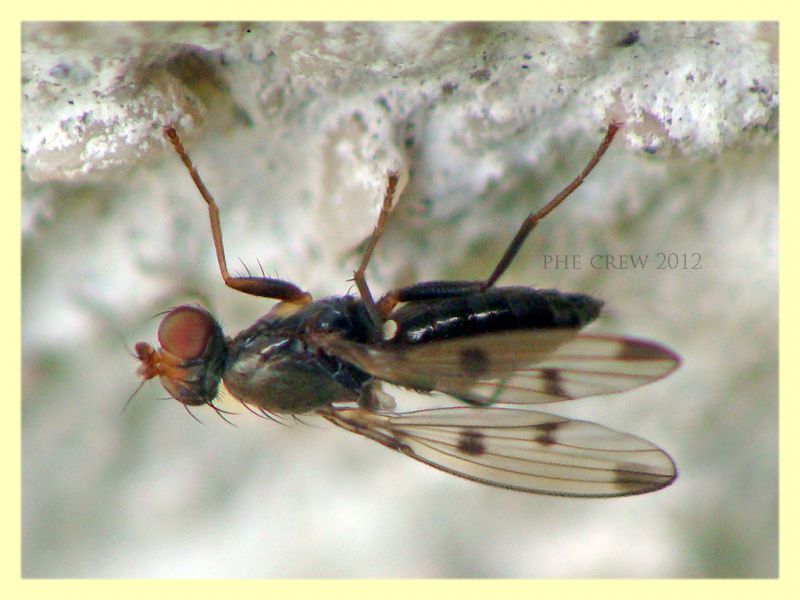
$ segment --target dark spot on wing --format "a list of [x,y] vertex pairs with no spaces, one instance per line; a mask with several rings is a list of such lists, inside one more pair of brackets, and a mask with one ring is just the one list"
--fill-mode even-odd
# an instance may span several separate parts
[[455,394],[450,394],[455,398],[466,404],[473,406],[484,407],[493,404],[493,400],[475,399],[461,395]]
[[473,430],[464,430],[460,436],[457,447],[460,452],[473,456],[483,455],[486,451],[484,440],[484,434]]
[[545,384],[545,388],[544,390],[546,394],[559,397],[567,397],[566,391],[564,390],[560,372],[556,369],[542,369],[541,372],[543,380]]
[[663,360],[671,358],[670,354],[659,346],[651,343],[629,340],[621,344],[617,356],[620,360]]
[[627,463],[623,463],[618,465],[614,472],[614,477],[613,484],[622,492],[631,493],[645,491],[651,491],[665,486],[672,482],[674,478],[674,474],[663,474],[648,472],[646,466]]
[[552,422],[535,426],[536,434],[534,437],[534,441],[545,446],[550,446],[556,443],[554,432],[561,426],[561,422]]
[[478,347],[468,347],[461,350],[459,359],[462,371],[469,376],[477,378],[487,373],[489,368],[490,360],[488,354],[482,349]]

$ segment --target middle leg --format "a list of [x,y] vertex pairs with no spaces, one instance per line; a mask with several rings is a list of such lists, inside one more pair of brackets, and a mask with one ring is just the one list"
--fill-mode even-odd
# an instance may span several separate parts
[[353,279],[366,308],[374,325],[380,327],[385,320],[385,316],[380,313],[373,298],[365,277],[365,272],[377,244],[382,235],[391,210],[399,177],[397,172],[392,171],[387,174],[387,185],[378,220],[365,249],[359,268],[355,271]]

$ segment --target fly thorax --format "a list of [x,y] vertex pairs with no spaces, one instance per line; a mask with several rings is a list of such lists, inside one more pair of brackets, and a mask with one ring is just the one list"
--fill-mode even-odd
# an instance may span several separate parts
[[301,414],[321,407],[335,401],[345,401],[354,399],[355,391],[341,385],[328,363],[330,359],[321,354],[318,349],[303,342],[297,335],[284,333],[261,333],[255,336],[239,336],[232,344],[223,381],[231,394],[244,403],[269,411],[284,413]]

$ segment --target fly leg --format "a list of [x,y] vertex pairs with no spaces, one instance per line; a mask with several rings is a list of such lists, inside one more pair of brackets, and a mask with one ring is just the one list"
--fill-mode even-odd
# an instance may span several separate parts
[[452,297],[470,295],[482,291],[485,285],[485,281],[444,281],[432,281],[416,283],[406,287],[392,289],[386,292],[379,300],[376,305],[379,313],[387,317],[398,303],[414,301],[436,300]]
[[241,292],[261,297],[270,298],[294,304],[302,305],[311,302],[312,296],[292,283],[275,278],[250,276],[244,277],[235,277],[230,275],[227,267],[223,243],[218,207],[213,197],[204,184],[190,158],[184,148],[174,127],[166,126],[163,131],[189,172],[192,179],[207,205],[210,221],[213,240],[220,272],[225,283],[228,287]]
[[388,172],[387,177],[387,185],[378,220],[365,249],[359,268],[355,271],[353,279],[372,322],[378,332],[387,315],[380,312],[373,298],[366,280],[365,272],[375,248],[383,232],[390,213],[399,177],[397,172]]
[[611,123],[608,128],[605,137],[581,173],[541,209],[529,214],[514,237],[488,279],[476,281],[437,281],[423,282],[400,288],[390,290],[383,295],[375,305],[378,312],[385,320],[397,304],[402,302],[434,300],[477,293],[492,287],[512,262],[529,234],[535,226],[573,192],[576,188],[580,186],[599,161],[610,145],[621,124]]
[[395,172],[389,172],[387,176],[387,187],[378,220],[365,249],[361,263],[353,278],[376,331],[380,331],[381,327],[397,303],[418,300],[424,300],[471,294],[481,289],[485,282],[479,281],[438,281],[418,283],[407,287],[393,289],[382,296],[376,304],[373,298],[366,281],[365,272],[375,248],[383,232],[391,210],[399,175]]
[[486,289],[492,286],[506,270],[513,260],[533,228],[575,190],[580,186],[597,164],[612,142],[621,124],[612,122],[608,127],[605,137],[581,173],[541,209],[530,213],[521,226],[487,280],[483,282],[482,289]]

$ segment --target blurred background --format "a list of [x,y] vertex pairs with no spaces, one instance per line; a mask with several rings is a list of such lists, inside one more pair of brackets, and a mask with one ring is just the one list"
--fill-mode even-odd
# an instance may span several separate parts
[[[24,24],[23,29],[23,232],[22,576],[26,577],[565,577],[776,577],[778,568],[777,289],[778,29],[775,23],[426,23]],[[180,161],[162,139],[161,125],[173,123],[219,204],[230,267],[277,274],[320,296],[347,293],[362,243],[374,225],[388,169],[406,170],[410,178],[367,275],[374,292],[427,279],[486,277],[524,217],[547,200],[582,169],[612,119],[626,123],[610,151],[581,189],[537,228],[501,282],[590,293],[606,300],[606,313],[591,330],[653,338],[675,349],[685,360],[679,372],[632,393],[546,407],[547,411],[596,422],[649,439],[671,452],[681,472],[676,484],[652,495],[610,500],[575,500],[514,493],[456,479],[311,417],[286,428],[255,417],[228,401],[233,427],[208,410],[196,410],[197,423],[153,381],[124,406],[138,384],[130,350],[139,339],[154,343],[159,313],[184,301],[199,301],[213,311],[229,335],[249,325],[272,304],[225,289],[217,270],[205,208]],[[580,256],[580,268],[545,268],[547,255]],[[419,405],[403,391],[396,393],[400,409]],[[644,267],[631,268],[625,257],[645,258]]]

